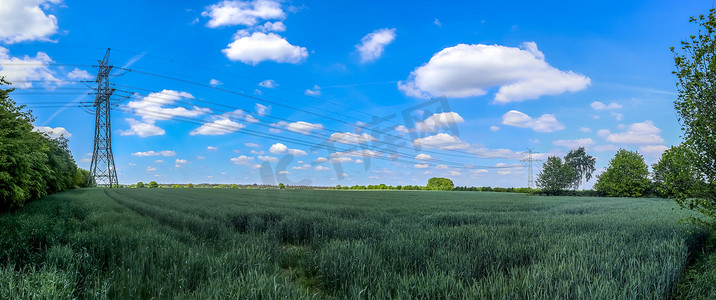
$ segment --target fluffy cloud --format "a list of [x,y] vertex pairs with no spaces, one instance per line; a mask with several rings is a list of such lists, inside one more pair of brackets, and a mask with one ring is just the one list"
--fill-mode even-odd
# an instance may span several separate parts
[[241,156],[235,157],[230,159],[231,162],[235,164],[246,165],[251,165],[249,164],[253,163],[254,157],[249,157],[242,155]]
[[596,110],[606,110],[621,109],[623,106],[615,102],[611,102],[611,103],[607,105],[601,102],[597,101],[591,103],[591,107]]
[[420,169],[424,169],[429,167],[429,165],[427,164],[414,164],[414,168]]
[[93,79],[94,77],[85,70],[80,70],[82,69],[75,68],[74,70],[69,73],[68,73],[67,77],[71,79],[75,79],[84,80]]
[[330,156],[331,158],[340,157],[377,157],[382,156],[382,153],[380,152],[367,149],[364,149],[360,150],[352,150],[340,152],[331,153]]
[[136,135],[142,137],[147,137],[152,136],[161,135],[165,134],[165,131],[154,124],[154,120],[147,122],[143,122],[130,118],[124,119],[129,123],[130,127],[128,130],[120,131],[120,135]]
[[330,169],[328,167],[320,166],[316,166],[314,169],[318,171],[325,171]]
[[606,140],[612,143],[619,144],[658,144],[663,143],[663,139],[660,135],[661,129],[655,126],[652,121],[648,120],[644,122],[630,124],[624,132],[618,133],[612,133],[606,129],[599,130],[598,135],[605,137]]
[[306,135],[310,135],[313,130],[319,130],[323,129],[323,125],[316,123],[311,123],[300,121],[289,123],[284,121],[280,121],[280,122],[271,124],[274,126],[282,127],[290,131]]
[[511,110],[503,115],[502,119],[502,124],[523,128],[530,128],[537,132],[553,132],[565,129],[564,125],[558,122],[554,115],[548,114],[544,114],[538,118],[533,118],[526,114],[515,110]]
[[184,159],[176,159],[175,162],[175,168],[180,168],[184,167],[184,165],[189,163],[189,161]]
[[278,162],[278,158],[277,157],[267,156],[258,156],[258,159],[265,162]]
[[34,127],[33,131],[45,133],[51,137],[52,138],[56,139],[62,136],[66,138],[68,138],[72,136],[72,134],[67,131],[64,127],[58,127],[54,128],[41,126],[39,127]]
[[190,132],[190,135],[222,135],[234,132],[245,127],[245,125],[232,121],[228,119],[220,119],[212,122],[206,123],[200,127]]
[[259,86],[267,88],[273,88],[278,87],[278,85],[275,80],[269,79],[267,80],[265,80],[259,83]]
[[255,28],[258,30],[264,32],[282,32],[286,30],[286,27],[284,23],[280,21],[275,21],[277,22],[267,22]]
[[[25,56],[21,58],[11,56],[8,48],[0,47],[0,75],[5,76],[7,81],[11,82],[14,86],[22,89],[32,87],[32,81],[42,81],[47,85],[51,84],[58,85],[62,84],[61,80],[56,78],[48,66],[53,61],[45,52],[37,52],[36,57]],[[0,19],[0,30],[2,30],[2,22]],[[0,7],[0,11],[4,10]]]
[[156,151],[136,152],[131,154],[134,156],[142,157],[153,156],[159,156],[159,155],[167,157],[168,156],[176,156],[176,151],[164,150],[162,151]]
[[290,149],[285,145],[281,143],[275,143],[277,144],[273,144],[268,151],[274,154],[289,154],[295,156],[304,156],[308,154],[304,151],[299,149]]
[[328,159],[324,157],[320,157],[316,159],[315,162],[318,163],[326,162]]
[[394,128],[395,130],[401,133],[408,133],[410,132],[408,128],[403,125],[399,125]]
[[46,8],[51,4],[59,4],[63,0],[4,0],[0,9],[0,41],[9,44],[32,40],[49,41],[49,37],[58,31],[57,19],[54,15],[45,13],[42,8]]
[[421,153],[417,155],[416,154],[415,159],[422,160],[428,160],[432,159],[432,156],[428,154],[425,154]]
[[361,57],[361,62],[365,63],[374,61],[381,57],[385,47],[391,43],[396,37],[395,28],[391,29],[384,28],[375,31],[367,35],[361,39],[361,44],[355,45]]
[[240,61],[246,64],[256,65],[264,61],[272,61],[280,63],[289,63],[296,64],[301,62],[308,56],[308,52],[306,48],[292,45],[282,37],[273,33],[269,33],[255,32],[250,35],[246,32],[239,31],[235,36],[235,40],[221,51],[232,61]]
[[434,114],[428,118],[423,121],[416,124],[416,128],[422,131],[431,132],[437,132],[439,128],[444,128],[450,126],[451,124],[462,123],[465,121],[458,113],[452,112],[445,112],[443,113],[438,113]]
[[211,28],[236,25],[255,26],[261,20],[284,20],[286,15],[278,1],[265,0],[243,1],[232,1],[226,0],[207,7],[206,11],[202,12],[202,16],[211,18],[206,25]]
[[431,148],[448,149],[466,149],[470,145],[462,141],[458,137],[443,133],[439,133],[435,135],[423,138],[419,138],[413,141],[413,144],[417,146],[422,146]]
[[376,138],[366,133],[358,134],[347,132],[344,133],[336,132],[330,136],[329,140],[335,142],[346,144],[360,144],[376,140]]
[[210,85],[214,86],[218,86],[223,84],[222,82],[216,79],[211,79],[209,83]]
[[259,147],[259,145],[255,143],[244,143],[245,146],[255,148]]
[[218,149],[217,147],[211,146],[207,146],[207,150],[210,151],[217,151]]
[[305,95],[312,96],[317,96],[321,95],[321,91],[319,86],[318,85],[314,85],[313,89],[308,89],[305,91]]
[[141,117],[142,121],[128,118],[127,121],[131,126],[129,130],[121,131],[121,135],[137,135],[141,137],[145,137],[165,134],[164,130],[155,125],[157,120],[168,120],[176,116],[185,117],[195,117],[211,111],[205,108],[200,108],[195,106],[191,109],[180,107],[166,108],[165,105],[171,105],[177,101],[187,99],[195,99],[192,95],[188,93],[172,90],[163,90],[163,91],[151,94],[141,99],[127,103],[126,108],[134,110],[134,113]]
[[556,69],[544,61],[544,55],[537,48],[535,42],[526,42],[519,48],[496,45],[470,45],[462,44],[444,49],[434,55],[429,62],[415,69],[406,82],[399,82],[398,87],[408,95],[422,97],[427,96],[467,97],[485,95],[490,88],[500,87],[493,100],[498,103],[516,102],[538,98],[544,95],[555,95],[583,90],[590,84],[590,78],[573,72]]
[[557,146],[561,146],[566,147],[571,149],[575,149],[579,147],[588,147],[594,144],[594,141],[590,138],[581,138],[583,139],[563,140],[557,140],[553,141],[553,144]]
[[271,108],[270,106],[266,106],[258,103],[255,104],[255,109],[256,113],[260,116],[263,116],[269,113]]

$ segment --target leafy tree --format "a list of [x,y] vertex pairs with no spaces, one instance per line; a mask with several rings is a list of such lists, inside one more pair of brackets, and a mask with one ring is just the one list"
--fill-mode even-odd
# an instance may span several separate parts
[[538,187],[548,194],[555,194],[567,188],[573,183],[576,173],[573,167],[565,162],[563,164],[561,157],[550,156],[544,164],[542,170],[538,175],[536,183]]
[[455,187],[453,181],[447,178],[442,178],[434,177],[429,179],[426,188],[430,190],[451,190]]
[[[81,188],[90,187],[94,187],[97,185],[93,177],[90,181],[90,179],[91,175],[89,171],[79,168],[77,168],[75,173],[74,180],[74,186],[80,187]],[[92,182],[89,185],[88,182]]]
[[136,188],[145,188],[145,187],[144,183],[140,181],[140,183],[139,181],[136,185]]
[[678,99],[674,103],[684,134],[684,146],[694,154],[691,161],[694,167],[704,176],[706,184],[701,188],[702,194],[696,198],[686,198],[684,194],[675,195],[675,200],[680,206],[701,212],[710,219],[711,225],[716,226],[716,171],[716,15],[716,10],[712,8],[708,14],[690,18],[689,22],[694,23],[700,27],[697,35],[691,35],[688,41],[681,41],[681,54],[672,47],[676,69],[673,73],[677,76]]
[[615,197],[642,197],[649,186],[648,173],[649,175],[648,167],[644,161],[643,156],[637,152],[620,149],[615,156],[610,162],[605,172],[597,176],[598,180],[594,187],[598,191],[606,196]]
[[172,187],[170,188],[182,188],[182,186],[178,184],[174,184],[170,186]]
[[189,188],[194,188],[194,185],[191,183],[189,183],[184,187]]
[[[282,183],[279,183],[278,186],[279,189],[284,189],[285,187],[286,186]],[[340,185],[337,187],[340,188]]]
[[569,165],[573,168],[574,172],[574,177],[571,186],[573,189],[577,189],[581,186],[583,178],[585,182],[590,180],[595,169],[596,158],[591,156],[587,154],[584,147],[579,147],[577,150],[572,150],[565,156],[564,160],[565,164]]
[[149,188],[158,188],[159,186],[157,182],[155,181],[151,181],[148,185]]
[[692,164],[693,154],[683,144],[666,150],[662,155],[659,161],[651,166],[653,170],[652,175],[656,191],[661,197],[678,198],[687,198],[696,196],[703,184],[698,171]]

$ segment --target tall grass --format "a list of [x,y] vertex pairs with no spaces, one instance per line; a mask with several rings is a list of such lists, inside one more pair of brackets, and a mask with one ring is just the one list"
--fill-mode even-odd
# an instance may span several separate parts
[[624,299],[667,298],[673,295],[690,255],[705,237],[705,232],[676,222],[690,212],[678,210],[669,200],[568,197],[552,198],[501,193],[198,189],[84,189],[64,192],[30,203],[18,212],[0,215],[0,298],[139,298],[143,299],[288,298],[401,298],[530,299],[579,298]]

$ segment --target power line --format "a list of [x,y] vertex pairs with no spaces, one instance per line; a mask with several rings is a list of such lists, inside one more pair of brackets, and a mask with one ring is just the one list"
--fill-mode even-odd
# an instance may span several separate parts
[[103,60],[99,61],[97,80],[98,86],[96,92],[96,96],[93,105],[96,109],[95,114],[95,123],[94,148],[91,163],[90,172],[91,176],[87,180],[90,187],[94,181],[98,184],[105,184],[110,188],[119,186],[113,157],[111,137],[111,117],[110,119],[111,107],[110,98],[115,90],[109,87],[109,73],[112,68],[109,64],[109,59],[110,49],[107,49]]

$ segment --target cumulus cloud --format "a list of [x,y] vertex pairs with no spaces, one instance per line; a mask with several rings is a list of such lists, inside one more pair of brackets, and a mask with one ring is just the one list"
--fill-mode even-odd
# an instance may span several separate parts
[[46,85],[60,85],[64,82],[54,76],[53,72],[49,68],[49,63],[54,62],[45,52],[38,52],[34,58],[27,55],[23,57],[14,57],[10,55],[9,49],[0,46],[0,75],[5,76],[5,79],[10,82],[16,87],[23,89],[33,87],[33,81],[43,82]]
[[189,163],[189,161],[184,159],[176,159],[175,162],[175,168],[181,168],[185,165]]
[[266,106],[258,103],[255,104],[255,109],[256,113],[260,116],[263,116],[269,113],[271,108],[270,106]]
[[386,46],[390,44],[396,37],[395,28],[390,29],[386,28],[374,31],[363,37],[360,44],[356,46],[361,58],[361,62],[365,63],[374,61],[381,57]]
[[410,132],[408,128],[403,125],[399,125],[394,128],[395,130],[401,133],[408,133]]
[[259,145],[255,143],[244,143],[245,146],[255,148],[259,147]]
[[464,44],[446,48],[437,53],[425,64],[412,71],[407,82],[398,82],[398,88],[407,95],[420,97],[431,96],[436,97],[443,96],[460,98],[485,95],[490,88],[499,87],[493,101],[499,103],[517,102],[537,98],[544,95],[557,95],[567,92],[575,92],[585,89],[590,83],[590,78],[570,71],[563,71],[553,67],[544,61],[544,54],[538,50],[535,42],[526,42],[519,48],[496,45]]
[[574,139],[570,140],[568,139],[561,140],[557,140],[553,141],[553,144],[557,146],[561,146],[566,147],[570,149],[575,149],[579,147],[588,147],[594,144],[595,142],[590,138],[583,138],[579,139]]
[[262,25],[258,26],[256,29],[263,32],[282,32],[286,30],[286,27],[284,23],[280,21],[275,21],[277,22],[267,22]]
[[502,119],[502,124],[523,128],[530,128],[537,132],[553,132],[565,129],[564,125],[558,122],[554,115],[550,114],[544,114],[537,118],[533,118],[526,114],[515,110],[511,110],[503,115]]
[[277,157],[267,156],[262,156],[260,155],[259,154],[258,159],[265,162],[278,162],[278,158]]
[[40,132],[44,133],[50,136],[51,138],[56,139],[60,137],[70,138],[73,135],[67,131],[64,127],[58,127],[54,128],[50,127],[40,126],[38,127],[34,127],[33,131]]
[[624,132],[614,133],[606,129],[599,130],[598,135],[602,136],[609,142],[617,144],[658,144],[663,143],[663,139],[660,135],[661,131],[662,130],[655,126],[653,122],[649,120],[639,123],[629,124]]
[[134,156],[140,157],[157,156],[166,156],[164,157],[172,156],[176,156],[176,151],[164,150],[162,151],[154,151],[136,152],[131,154]]
[[27,41],[50,41],[49,37],[57,32],[58,28],[56,15],[47,14],[42,10],[48,8],[52,4],[60,4],[62,0],[4,0],[0,9],[0,41],[9,44]]
[[280,122],[271,124],[277,127],[281,127],[293,132],[300,133],[305,135],[309,135],[315,130],[319,130],[323,129],[323,125],[316,123],[311,123],[300,121],[289,123],[284,121],[280,121]]
[[422,169],[429,168],[429,165],[427,164],[414,164],[414,168],[418,169]]
[[428,160],[432,159],[432,156],[428,154],[425,154],[421,153],[417,155],[416,154],[415,159],[422,160]]
[[214,121],[206,123],[190,132],[189,135],[223,135],[237,131],[245,127],[245,125],[238,123],[228,119],[219,119]]
[[416,128],[422,131],[431,132],[437,132],[441,128],[446,128],[453,124],[462,123],[465,121],[458,113],[452,112],[445,112],[443,113],[438,113],[434,114],[423,121],[416,124]]
[[289,154],[295,156],[304,156],[308,154],[304,151],[299,149],[290,149],[285,145],[281,143],[275,143],[277,144],[273,144],[268,151],[274,154]]
[[375,141],[376,138],[366,133],[357,134],[348,132],[343,133],[335,132],[329,138],[329,140],[335,142],[345,144],[362,144],[371,141]]
[[207,27],[214,28],[225,26],[241,25],[250,26],[256,26],[260,20],[281,20],[285,19],[286,15],[278,1],[265,0],[243,1],[231,1],[227,0],[208,6],[204,12],[202,12],[202,16],[211,18],[206,25]]
[[248,157],[244,155],[240,155],[242,156],[235,157],[230,159],[231,162],[235,164],[246,165],[248,166],[249,165],[254,162],[254,157]]
[[380,152],[367,149],[364,149],[360,150],[352,150],[340,152],[331,153],[330,156],[331,158],[340,157],[377,157],[382,156],[382,153]]
[[313,89],[308,89],[305,91],[305,95],[313,96],[317,96],[321,95],[321,89],[318,85],[314,85]]
[[207,150],[210,151],[217,151],[218,149],[217,147],[211,146],[207,146]]
[[274,88],[278,87],[278,85],[275,80],[269,79],[267,80],[265,80],[259,83],[259,86],[267,88]]
[[422,146],[431,148],[448,149],[466,149],[470,145],[462,141],[458,137],[443,133],[438,133],[438,134],[422,138],[414,139],[413,144],[417,146]]
[[134,113],[142,118],[142,121],[129,118],[125,119],[130,125],[130,130],[121,131],[121,135],[137,135],[141,137],[145,137],[165,134],[164,130],[155,125],[157,120],[168,120],[176,116],[185,117],[195,117],[211,111],[205,108],[194,107],[190,109],[183,107],[178,107],[166,108],[165,105],[171,105],[177,101],[185,99],[195,99],[192,95],[186,92],[171,90],[163,90],[163,91],[151,94],[139,100],[131,101],[127,103],[126,108],[132,109]]
[[248,32],[240,31],[235,36],[235,40],[221,51],[232,61],[240,61],[245,64],[256,65],[264,61],[272,61],[280,63],[289,63],[296,64],[301,62],[308,56],[308,52],[306,48],[292,45],[282,37],[274,33],[269,33],[255,32],[249,35]]
[[330,169],[327,167],[321,166],[317,166],[313,169],[319,171],[325,171]]
[[129,123],[130,127],[128,130],[119,131],[122,136],[131,135],[136,135],[140,137],[147,137],[152,136],[161,135],[165,134],[165,130],[155,125],[153,120],[147,122],[143,122],[130,118],[124,118]]
[[68,78],[73,79],[84,80],[93,79],[94,77],[85,70],[82,70],[78,68],[74,68],[67,76]]
[[223,84],[222,82],[216,79],[211,79],[209,83],[210,85],[214,86],[218,86]]
[[623,106],[615,102],[612,102],[608,105],[598,101],[596,101],[591,103],[591,107],[596,110],[606,110],[621,109]]

